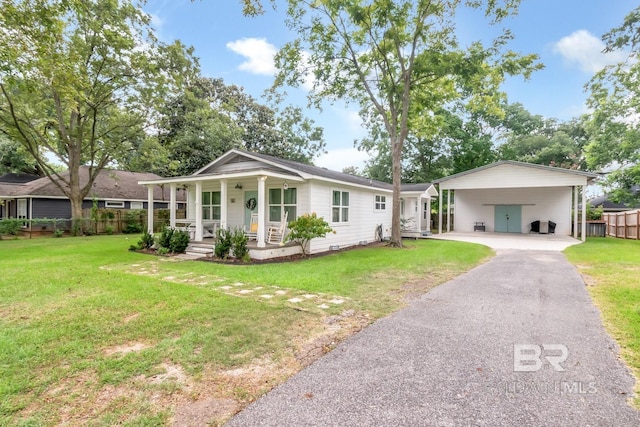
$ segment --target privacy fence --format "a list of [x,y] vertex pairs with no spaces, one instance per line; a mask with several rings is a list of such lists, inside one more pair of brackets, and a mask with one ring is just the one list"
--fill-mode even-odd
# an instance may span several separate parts
[[640,210],[634,210],[632,211],[628,211],[616,213],[604,213],[602,217],[606,224],[607,235],[619,238],[640,240]]
[[[84,209],[83,213],[82,228],[84,234],[140,233],[147,228],[147,209],[138,210],[120,209]],[[46,235],[60,235],[72,232],[72,220],[68,218],[37,218],[33,219],[8,219],[0,221],[0,238],[4,235],[20,235],[31,237]],[[170,213],[168,209],[154,209],[154,231],[160,231],[170,224]],[[184,208],[176,211],[176,219],[183,219],[187,216]]]

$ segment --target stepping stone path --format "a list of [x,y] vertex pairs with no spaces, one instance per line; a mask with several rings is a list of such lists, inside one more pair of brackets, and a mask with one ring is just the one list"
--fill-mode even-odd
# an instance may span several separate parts
[[342,307],[348,302],[349,298],[335,295],[313,294],[303,290],[273,286],[257,286],[240,282],[228,284],[225,278],[214,275],[205,275],[188,272],[181,273],[175,271],[163,272],[162,264],[176,261],[172,258],[162,259],[141,263],[118,266],[102,266],[101,269],[122,271],[132,274],[148,276],[166,282],[204,286],[235,297],[252,298],[267,303],[283,303],[288,306],[307,311],[319,311],[324,312],[333,308]]

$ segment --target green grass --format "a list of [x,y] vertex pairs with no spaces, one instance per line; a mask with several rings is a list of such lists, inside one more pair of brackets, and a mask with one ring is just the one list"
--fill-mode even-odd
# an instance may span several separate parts
[[[324,328],[322,319],[349,309],[373,321],[401,307],[407,293],[424,291],[478,264],[492,253],[485,247],[457,242],[427,241],[409,242],[407,249],[365,248],[289,263],[250,265],[227,265],[203,262],[183,262],[126,251],[139,236],[106,236],[102,237],[0,241],[0,425],[48,425],[89,419],[91,425],[154,425],[168,423],[172,410],[164,405],[149,405],[150,396],[158,396],[159,403],[201,397],[217,373],[269,359],[277,366],[289,364],[297,348]],[[247,383],[215,386],[212,394],[249,401],[282,379],[275,376],[267,383],[247,390]],[[341,299],[345,303],[320,310],[314,300],[293,305],[285,297],[266,300],[258,294],[278,291],[297,296],[313,293],[322,301]],[[189,388],[174,380],[159,384],[150,380],[168,364],[181,367],[191,382]],[[123,354],[114,351],[118,346],[142,345],[144,349]],[[241,296],[236,289],[254,288],[256,292]]]
[[[605,325],[608,331],[619,344],[623,358],[636,377],[640,379],[640,242],[636,241],[611,238],[589,238],[586,243],[568,248],[565,253],[570,261],[577,266],[588,285],[588,290],[595,303],[601,310]],[[636,406],[640,408],[640,398],[636,398],[634,402]],[[636,382],[636,395],[640,389]]]

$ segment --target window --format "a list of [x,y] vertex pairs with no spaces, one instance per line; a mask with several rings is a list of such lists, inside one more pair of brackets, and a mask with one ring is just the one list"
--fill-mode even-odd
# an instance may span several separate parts
[[130,209],[135,210],[143,209],[143,202],[131,202],[130,205]]
[[348,222],[349,218],[349,192],[343,191],[334,190],[332,200],[332,222]]
[[202,204],[203,220],[220,220],[221,216],[221,193],[218,191],[211,192],[202,192]]
[[297,188],[291,188],[283,189],[279,188],[271,188],[268,193],[269,201],[268,199],[269,209],[269,221],[274,222],[280,222],[284,212],[288,212],[287,221],[294,221],[297,217]]
[[382,195],[375,195],[375,200],[374,207],[375,211],[382,211],[386,210],[386,196]]
[[124,201],[120,201],[106,200],[105,203],[105,208],[123,208],[125,207],[125,203]]

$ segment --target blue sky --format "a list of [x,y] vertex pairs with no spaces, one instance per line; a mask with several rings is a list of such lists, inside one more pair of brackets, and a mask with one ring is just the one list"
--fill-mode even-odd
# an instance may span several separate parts
[[[538,53],[546,69],[537,72],[527,81],[520,77],[510,79],[503,85],[510,102],[521,102],[531,113],[566,120],[586,112],[584,85],[594,73],[605,65],[618,60],[613,54],[603,55],[600,35],[621,24],[625,15],[638,6],[637,1],[625,0],[522,0],[519,14],[504,23],[516,36],[509,48],[522,53]],[[258,99],[272,83],[274,70],[272,58],[277,49],[294,37],[284,25],[284,14],[271,11],[262,17],[248,18],[243,16],[239,0],[149,0],[144,9],[153,16],[154,25],[161,40],[168,42],[179,38],[184,44],[195,46],[195,55],[199,57],[203,76],[223,78],[226,84],[236,84]],[[322,113],[307,109],[306,114],[324,128],[328,153],[315,160],[316,164],[336,171],[351,165],[361,167],[367,156],[354,148],[353,141],[367,134],[361,127],[355,106],[351,108],[338,104],[324,108]],[[486,37],[491,31],[486,23],[461,19],[458,26],[462,39],[474,40]],[[304,93],[300,91],[288,91],[291,95],[287,102],[305,107]]]

